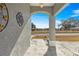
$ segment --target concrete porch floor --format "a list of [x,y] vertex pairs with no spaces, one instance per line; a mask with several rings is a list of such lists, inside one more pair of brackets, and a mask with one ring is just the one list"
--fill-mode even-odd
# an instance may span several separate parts
[[35,39],[31,40],[31,44],[27,51],[25,52],[25,56],[56,56],[56,50],[54,46],[50,47],[49,48],[46,44],[48,43],[44,40],[39,40],[41,39],[37,40],[36,39],[34,40]]

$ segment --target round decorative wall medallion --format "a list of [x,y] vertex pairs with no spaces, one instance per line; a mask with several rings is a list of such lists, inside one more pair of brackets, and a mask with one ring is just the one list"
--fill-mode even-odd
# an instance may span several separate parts
[[19,26],[22,26],[24,22],[22,13],[20,12],[19,11],[16,15],[16,19]]
[[0,3],[0,32],[2,32],[6,27],[8,23],[9,17],[7,6],[3,3]]

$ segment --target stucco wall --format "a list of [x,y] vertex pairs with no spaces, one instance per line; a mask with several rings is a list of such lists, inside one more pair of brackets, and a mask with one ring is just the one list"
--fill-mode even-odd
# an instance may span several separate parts
[[[30,14],[30,9],[28,4],[19,4],[21,3],[17,4],[18,3],[14,4],[15,3],[11,4],[13,3],[8,4],[8,2],[6,5],[8,9],[9,15],[9,21],[7,27],[1,32],[0,33],[0,55],[8,55],[12,54],[10,55],[14,54],[15,51],[16,53],[16,55],[23,55],[25,50],[27,50],[27,47],[28,49],[30,42],[29,44],[30,39],[29,41],[30,38],[29,35],[31,35],[30,28],[30,23],[27,23],[31,21],[30,20],[28,21]],[[24,20],[24,23],[22,27],[19,27],[16,20],[16,15],[18,12],[22,12]],[[26,34],[22,35],[21,34],[23,31],[24,27],[26,27],[25,33],[27,34],[25,35]],[[22,53],[22,48],[24,50]],[[24,25],[27,24],[27,26]],[[18,46],[19,44],[19,48]],[[16,50],[17,48],[17,52]]]

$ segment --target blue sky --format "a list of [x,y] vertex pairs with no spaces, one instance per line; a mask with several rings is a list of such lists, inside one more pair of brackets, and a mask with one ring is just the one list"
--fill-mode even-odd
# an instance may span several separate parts
[[31,17],[32,21],[36,26],[38,28],[49,28],[49,15],[44,13],[35,13],[37,14],[33,14]]
[[64,9],[56,16],[56,25],[55,23],[56,26],[54,27],[58,28],[58,25],[62,23],[61,22],[62,20],[66,20],[71,17],[74,17],[79,19],[79,3],[72,3],[70,4]]
[[[74,3],[70,4],[58,14],[55,18],[56,22],[55,27],[58,28],[58,25],[62,23],[61,22],[62,20],[66,20],[68,18],[72,17],[79,18],[79,3]],[[43,13],[39,13],[37,14],[33,14],[31,18],[33,23],[35,24],[37,28],[48,28],[49,26],[49,15]],[[53,11],[53,10],[52,9],[52,11]]]

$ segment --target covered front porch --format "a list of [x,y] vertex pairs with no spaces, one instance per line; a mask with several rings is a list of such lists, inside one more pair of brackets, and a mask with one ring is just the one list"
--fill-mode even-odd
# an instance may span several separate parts
[[[13,55],[11,56],[18,55],[35,55],[33,54],[37,55],[37,54],[40,55],[52,56],[56,56],[57,55],[56,52],[56,47],[55,43],[56,45],[55,30],[55,16],[61,12],[68,4],[62,3],[62,4],[60,3],[56,4],[58,3],[54,3],[48,4],[50,3],[45,4],[41,3],[43,4],[40,3],[34,4],[30,3],[32,4],[24,3],[22,4],[18,3],[20,4],[16,3],[9,3],[11,4],[5,3],[6,9],[7,7],[7,13],[8,19],[7,17],[8,21],[8,22],[5,28],[0,34],[0,53],[1,51],[0,55]],[[31,42],[32,39],[31,34],[31,18],[30,18],[33,13],[38,13],[36,12],[41,12],[49,14],[50,18],[49,16],[49,39],[47,43],[47,45],[45,45],[46,43],[42,40],[43,41],[38,40],[38,43],[33,43],[37,40],[34,40],[34,42]],[[17,19],[19,16],[24,18],[22,19],[24,20],[18,21]],[[28,50],[29,52],[30,50],[33,52],[31,52],[32,54],[29,54]],[[44,54],[40,54],[43,52],[48,52]],[[0,6],[3,6],[4,4],[0,4]],[[41,44],[39,46],[39,42],[43,44]],[[32,48],[30,49],[30,48],[32,44]],[[42,4],[43,5],[45,6],[43,8]],[[37,44],[36,48],[35,45],[35,44]],[[39,51],[40,49],[40,52],[38,52]],[[4,50],[6,51],[3,51]],[[37,49],[37,52],[36,51]]]

